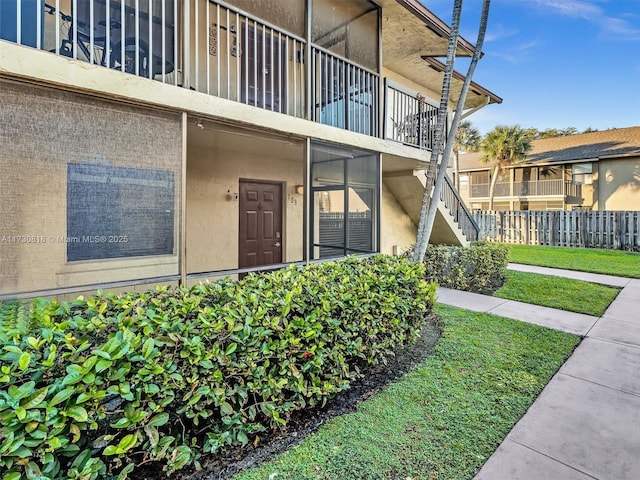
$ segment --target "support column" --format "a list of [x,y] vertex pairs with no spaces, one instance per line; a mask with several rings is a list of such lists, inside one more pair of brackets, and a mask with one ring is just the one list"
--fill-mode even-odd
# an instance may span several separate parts
[[181,184],[180,216],[179,247],[179,258],[180,280],[180,285],[186,285],[187,268],[186,259],[186,221],[187,173],[187,112],[182,112],[182,133]]

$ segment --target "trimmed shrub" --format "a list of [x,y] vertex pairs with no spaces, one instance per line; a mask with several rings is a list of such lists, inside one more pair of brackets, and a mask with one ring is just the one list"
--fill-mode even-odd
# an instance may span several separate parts
[[425,282],[425,267],[383,255],[365,259],[348,258],[341,261],[250,276],[239,282],[227,280],[197,285],[190,289],[159,287],[154,291],[124,295],[102,294],[68,303],[40,300],[27,304],[10,303],[0,304],[0,475],[7,480],[23,478],[58,479],[126,478],[137,464],[161,460],[169,473],[195,463],[203,452],[214,453],[224,445],[245,445],[265,431],[284,426],[293,411],[322,404],[350,385],[366,368],[385,360],[397,346],[413,340],[435,301],[435,285]]
[[[484,294],[492,293],[506,283],[506,268],[508,264],[509,248],[501,244],[480,242],[467,247],[428,245],[424,261],[426,268],[426,280],[435,282],[444,287]],[[411,256],[412,251],[405,255]]]

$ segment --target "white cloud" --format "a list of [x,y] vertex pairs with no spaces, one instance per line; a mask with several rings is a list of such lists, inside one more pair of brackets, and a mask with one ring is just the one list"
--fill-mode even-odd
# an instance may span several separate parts
[[500,58],[510,63],[516,64],[522,62],[528,58],[528,53],[542,43],[535,39],[534,39],[527,42],[514,45],[507,49],[493,48],[489,50],[486,54],[492,56]]
[[609,34],[614,34],[616,39],[621,40],[636,40],[640,39],[640,27],[634,25],[630,21],[634,20],[637,15],[626,13],[621,15],[622,18],[611,16],[607,14],[606,9],[601,6],[596,1],[592,0],[520,0],[523,4],[528,5],[533,4],[545,12],[586,20],[599,26],[604,33]]
[[601,23],[604,28],[607,32],[612,33],[625,39],[630,40],[640,40],[640,28],[636,28],[624,20],[610,17],[606,17],[602,19]]
[[556,12],[568,16],[582,18],[587,20],[591,20],[600,16],[603,12],[601,8],[591,2],[578,0],[534,0],[534,3],[540,7],[546,9],[552,9]]

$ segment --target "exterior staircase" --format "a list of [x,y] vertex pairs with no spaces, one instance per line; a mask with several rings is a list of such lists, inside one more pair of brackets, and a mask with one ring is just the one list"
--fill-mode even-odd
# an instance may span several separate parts
[[[439,244],[468,246],[470,243],[478,240],[478,226],[448,177],[445,177],[445,182],[438,203],[438,208],[430,240],[430,244]],[[412,170],[408,171],[390,172],[383,175],[383,181],[409,216],[415,225],[418,225],[426,181],[425,170]]]

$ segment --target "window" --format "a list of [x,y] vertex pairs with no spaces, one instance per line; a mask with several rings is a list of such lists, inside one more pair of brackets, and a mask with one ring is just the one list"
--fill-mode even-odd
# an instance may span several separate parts
[[470,172],[470,196],[475,198],[480,197],[488,197],[489,193],[489,172],[487,169],[486,171]]
[[346,149],[324,144],[314,143],[312,147],[312,199],[313,203],[311,223],[312,227],[311,248],[313,258],[329,258],[361,253],[372,253],[378,250],[379,197],[380,193],[379,155],[357,150]]
[[593,165],[590,163],[584,163],[580,164],[574,164],[571,166],[572,180],[572,184],[577,185],[591,185],[593,182],[592,176],[593,170]]
[[540,180],[563,180],[563,166],[546,166],[544,167],[540,167]]
[[174,254],[174,185],[173,172],[164,170],[69,163],[67,170],[67,260],[72,261],[168,254]]

